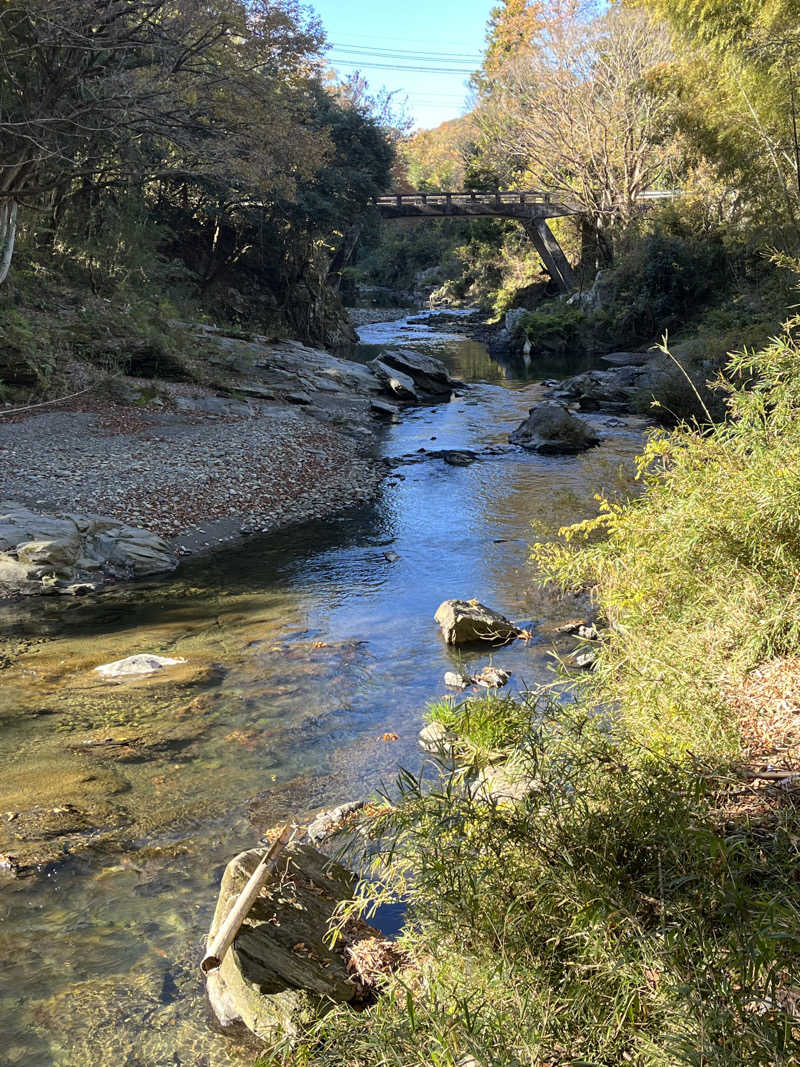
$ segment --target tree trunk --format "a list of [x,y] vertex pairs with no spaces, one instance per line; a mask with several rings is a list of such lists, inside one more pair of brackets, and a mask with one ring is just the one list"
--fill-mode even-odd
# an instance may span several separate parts
[[17,212],[17,205],[16,201],[8,199],[3,201],[0,207],[0,285],[4,282],[7,277],[10,267],[13,254],[16,234]]
[[608,268],[613,265],[613,246],[610,232],[604,226],[602,217],[584,215],[581,220],[581,260],[582,272],[585,279],[593,278],[600,269]]

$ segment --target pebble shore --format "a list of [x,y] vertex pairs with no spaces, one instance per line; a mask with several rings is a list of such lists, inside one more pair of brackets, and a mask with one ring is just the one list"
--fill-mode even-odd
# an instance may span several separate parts
[[355,504],[375,494],[379,478],[378,468],[361,441],[290,406],[260,406],[250,416],[214,417],[132,409],[104,401],[75,410],[59,410],[0,420],[0,501],[13,501],[44,512],[80,512],[109,515],[166,537],[180,553],[195,552],[246,533],[267,532],[287,524],[322,517]]

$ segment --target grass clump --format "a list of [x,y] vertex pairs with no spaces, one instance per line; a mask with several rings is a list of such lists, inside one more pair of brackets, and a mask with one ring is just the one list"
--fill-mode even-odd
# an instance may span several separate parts
[[535,710],[535,701],[518,701],[510,697],[489,693],[485,696],[468,698],[459,702],[449,699],[443,699],[432,704],[428,711],[428,721],[439,723],[459,738],[464,756],[483,766],[494,753],[516,744],[530,726]]
[[[607,621],[596,670],[580,678],[572,704],[538,696],[512,710],[506,698],[433,708],[431,715],[479,747],[508,746],[531,785],[522,801],[511,803],[475,792],[465,774],[442,765],[439,780],[402,774],[393,806],[368,824],[384,893],[401,894],[411,908],[404,940],[410,964],[389,979],[375,1006],[357,1017],[345,1009],[330,1012],[298,1053],[320,1065],[463,1065],[471,1055],[485,1067],[497,1065],[676,1065],[789,1067],[800,1062],[800,844],[797,790],[753,785],[727,691],[753,667],[797,652],[800,635],[800,345],[796,321],[762,351],[738,355],[730,365],[727,422],[652,436],[639,465],[646,492],[627,503],[601,502],[599,517],[563,532],[560,542],[536,546],[535,556],[547,577],[567,588],[592,586],[600,616]],[[375,895],[365,882],[364,901]]]

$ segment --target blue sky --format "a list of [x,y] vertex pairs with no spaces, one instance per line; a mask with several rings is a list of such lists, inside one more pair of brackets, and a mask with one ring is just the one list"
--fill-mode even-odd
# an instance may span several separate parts
[[312,6],[322,20],[330,43],[329,60],[340,75],[348,75],[359,69],[374,91],[384,87],[408,98],[408,110],[419,128],[433,127],[462,113],[466,104],[468,74],[479,66],[484,43],[486,25],[494,0],[462,0],[457,4],[434,0],[402,0],[392,3],[364,0],[312,0]]

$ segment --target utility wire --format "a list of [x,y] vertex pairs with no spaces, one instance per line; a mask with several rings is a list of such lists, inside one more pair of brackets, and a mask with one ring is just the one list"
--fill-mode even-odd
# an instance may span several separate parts
[[351,54],[361,54],[374,55],[378,57],[385,56],[391,58],[409,58],[428,59],[440,61],[470,61],[480,62],[482,57],[477,53],[426,52],[410,49],[385,49],[377,47],[362,47],[348,46],[334,43],[329,46],[334,50]]
[[456,68],[425,66],[415,66],[377,62],[373,63],[368,61],[362,62],[350,60],[332,60],[333,66],[347,66],[359,69],[365,68],[394,71],[405,71],[436,74],[447,74],[465,76],[469,76],[476,72],[471,68]]
[[[366,42],[365,47],[383,47],[379,42],[398,42],[401,44],[413,46],[418,44],[425,45],[430,43],[431,37],[423,38],[412,38],[407,36],[399,37],[374,37],[371,35],[366,35],[350,34],[348,40],[340,42],[348,45],[362,41]],[[475,54],[465,43],[464,48],[464,54]]]

